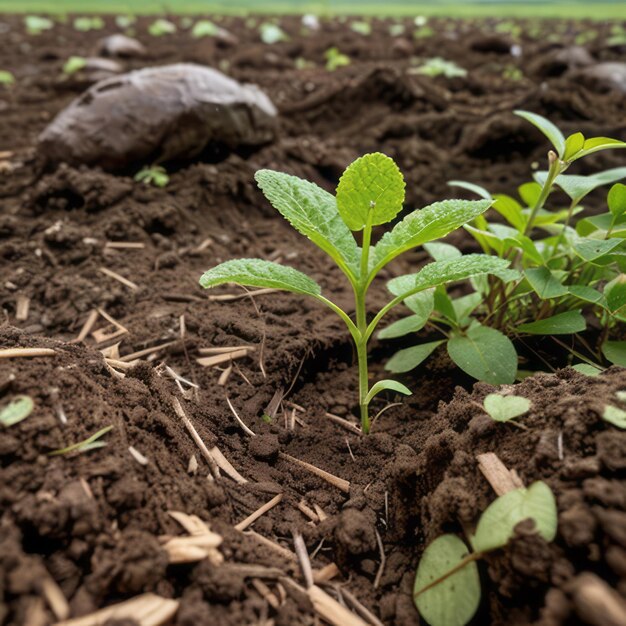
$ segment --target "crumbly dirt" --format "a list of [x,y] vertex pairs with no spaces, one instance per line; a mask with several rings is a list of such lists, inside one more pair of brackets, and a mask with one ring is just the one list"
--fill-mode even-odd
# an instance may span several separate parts
[[[369,437],[359,437],[324,416],[328,412],[350,419],[355,410],[357,389],[352,347],[340,320],[314,302],[278,292],[250,297],[235,288],[206,293],[196,284],[202,271],[227,257],[254,256],[283,261],[312,275],[331,298],[350,312],[350,292],[333,264],[280,220],[255,188],[252,174],[261,167],[286,170],[332,189],[345,166],[357,155],[377,149],[395,158],[407,178],[407,208],[450,196],[446,180],[461,178],[504,192],[527,180],[532,162],[544,163],[545,143],[539,134],[509,113],[521,107],[551,116],[565,130],[626,138],[622,94],[592,92],[545,62],[558,45],[521,36],[522,57],[503,54],[509,35],[496,35],[494,22],[433,21],[435,34],[429,38],[390,37],[387,22],[375,20],[373,37],[361,37],[337,20],[314,36],[302,36],[296,19],[282,21],[292,40],[267,47],[237,18],[220,22],[239,37],[238,45],[191,39],[186,33],[151,39],[142,18],[134,29],[149,51],[144,59],[123,62],[130,68],[184,61],[204,63],[263,87],[281,110],[279,139],[255,151],[209,151],[192,162],[170,164],[171,182],[164,190],[145,187],[126,177],[83,167],[45,167],[34,151],[36,137],[50,119],[86,86],[62,78],[61,67],[68,56],[90,54],[100,33],[76,33],[69,24],[35,37],[25,35],[20,18],[2,17],[9,31],[0,38],[0,67],[16,74],[17,85],[0,91],[0,245],[2,325],[0,347],[53,347],[54,356],[0,360],[0,405],[28,393],[36,408],[27,420],[0,433],[0,625],[52,623],[42,580],[53,578],[75,617],[148,591],[181,601],[174,625],[319,624],[310,602],[284,579],[304,584],[297,561],[233,527],[280,492],[283,501],[252,524],[253,531],[292,551],[294,531],[302,533],[316,570],[334,561],[341,573],[324,588],[341,599],[345,589],[388,626],[409,626],[420,622],[410,595],[415,569],[425,544],[444,532],[467,532],[495,495],[477,467],[476,454],[492,451],[527,484],[544,479],[557,495],[560,534],[550,546],[522,527],[513,543],[481,564],[484,596],[475,624],[603,624],[580,601],[581,582],[593,573],[626,597],[626,493],[624,489],[626,435],[600,419],[606,402],[620,406],[614,392],[626,389],[625,371],[615,367],[593,380],[567,369],[526,379],[515,391],[533,401],[523,429],[490,421],[480,407],[490,385],[472,385],[441,358],[404,380],[417,393],[379,416]],[[159,537],[184,533],[167,511],[198,515],[223,537],[224,564],[169,565]],[[176,396],[208,448],[216,446],[248,482],[211,478],[207,462],[174,409]],[[585,30],[598,32],[588,49],[598,60],[617,60],[621,52],[604,44],[610,25],[559,22],[561,42],[570,43]],[[409,73],[413,57],[445,56],[471,71],[467,78],[434,79]],[[224,386],[217,384],[224,367],[202,367],[197,361],[203,348],[245,345],[255,348],[235,364]],[[81,441],[108,425],[105,448],[52,457],[50,452]],[[102,349],[117,359],[164,343],[164,347],[115,374],[105,362]],[[322,68],[324,51],[333,44],[352,57],[354,64],[331,73]],[[323,469],[350,483],[346,493],[289,460],[285,454]],[[116,320],[127,332],[107,340],[115,328],[99,312],[91,333],[80,343],[75,339],[94,309]],[[617,152],[606,152],[584,167],[600,169],[624,163]],[[373,344],[373,376],[397,345]],[[389,274],[415,268],[425,257],[418,251],[392,267]],[[383,302],[386,275],[373,285],[370,304],[373,311]],[[279,600],[274,607],[258,592],[257,578],[266,583]],[[197,385],[181,391],[166,366]],[[510,65],[523,70],[522,80],[504,79],[501,73]],[[246,435],[229,409],[228,401],[256,437]],[[26,319],[16,320],[19,299],[29,303]],[[298,57],[316,62],[316,69],[295,69]],[[210,298],[216,294],[242,295],[231,303]],[[118,273],[136,286],[119,283],[101,268]],[[148,459],[145,466],[129,453],[130,445]],[[453,240],[465,250],[472,245],[459,234]],[[372,405],[377,412],[395,398],[385,398]],[[600,205],[602,194],[591,195],[590,210]],[[111,242],[141,244],[131,248],[110,246]],[[111,17],[103,33],[116,31]]]

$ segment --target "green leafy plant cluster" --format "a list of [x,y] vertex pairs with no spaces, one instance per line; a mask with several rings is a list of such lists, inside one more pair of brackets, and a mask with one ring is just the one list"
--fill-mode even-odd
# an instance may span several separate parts
[[63,73],[70,76],[80,71],[86,67],[87,61],[84,57],[76,56],[71,56],[65,63],[63,66]]
[[[585,138],[581,132],[565,138],[559,129],[546,119],[533,113],[518,111],[519,115],[540,129],[553,145],[548,158],[548,171],[535,171],[534,180],[518,187],[518,197],[494,195],[475,184],[452,180],[451,185],[468,190],[492,204],[500,220],[489,220],[482,213],[465,226],[485,254],[511,262],[512,271],[505,276],[473,278],[469,292],[451,297],[444,285],[422,293],[404,302],[412,314],[380,331],[379,338],[397,338],[425,328],[438,333],[441,338],[400,350],[386,363],[387,370],[396,373],[412,370],[444,343],[453,362],[470,376],[494,384],[512,383],[518,375],[518,357],[516,344],[522,345],[532,336],[548,336],[580,362],[576,367],[588,373],[590,368],[600,371],[605,362],[626,366],[626,341],[614,339],[617,324],[626,320],[626,185],[615,182],[626,177],[626,166],[586,176],[565,174],[572,163],[602,150],[626,147],[626,143],[605,137]],[[579,218],[585,197],[596,188],[614,183],[607,196],[607,211],[595,216]],[[461,258],[461,252],[451,245],[438,242],[424,247],[437,262]],[[595,318],[600,332],[595,346],[579,333],[586,330],[590,318]],[[560,335],[574,335],[574,346],[562,343]],[[395,289],[393,281],[388,285],[393,294]]]
[[32,15],[27,15],[24,19],[25,26],[27,34],[34,35],[38,35],[45,31],[54,28],[54,22],[48,18]]
[[467,75],[467,71],[452,61],[448,61],[440,57],[434,57],[427,60],[416,68],[411,69],[411,73],[424,75],[432,77],[443,76],[447,78],[464,77]]
[[169,176],[164,167],[157,165],[153,165],[151,166],[145,167],[135,174],[134,179],[135,181],[161,188],[165,187],[169,182]]
[[341,52],[338,48],[333,46],[325,51],[324,55],[326,60],[326,69],[329,71],[333,71],[341,67],[347,66],[351,64],[351,60],[349,56]]
[[261,23],[259,27],[260,36],[263,43],[270,45],[289,40],[289,37],[279,25],[271,22]]
[[152,36],[157,37],[176,33],[177,29],[176,25],[172,22],[163,18],[159,18],[150,24],[148,28],[148,33]]
[[[339,182],[335,196],[312,183],[284,173],[267,170],[257,172],[256,181],[268,200],[295,228],[328,254],[345,275],[354,292],[354,318],[323,295],[320,285],[303,273],[276,263],[258,259],[231,260],[207,271],[199,281],[205,289],[228,283],[279,289],[310,296],[322,302],[343,320],[356,346],[359,377],[359,401],[362,432],[370,431],[369,404],[376,395],[385,390],[409,394],[409,389],[394,380],[381,380],[369,387],[367,357],[368,343],[381,320],[391,309],[408,300],[418,298],[452,282],[490,274],[507,277],[509,261],[489,255],[475,254],[444,259],[428,264],[417,273],[398,277],[389,283],[393,298],[368,320],[366,298],[372,282],[383,268],[402,253],[442,237],[485,212],[491,204],[490,200],[447,200],[411,212],[372,244],[373,227],[389,223],[395,219],[403,208],[405,187],[403,176],[392,159],[380,153],[372,153],[359,158],[346,169]],[[354,232],[360,233],[360,242],[355,239]]]
[[538,481],[526,488],[516,489],[497,498],[481,515],[474,534],[469,538],[470,550],[464,541],[455,534],[442,535],[428,545],[417,568],[413,596],[416,607],[430,626],[462,626],[472,619],[478,608],[481,597],[481,586],[477,562],[489,553],[506,546],[515,533],[515,527],[521,522],[532,518],[536,532],[549,542],[555,538],[557,530],[557,511],[555,499],[550,489],[544,482]]
[[103,29],[105,25],[104,21],[101,17],[95,16],[84,16],[75,18],[73,24],[74,29],[81,32],[88,32],[94,30],[98,30]]

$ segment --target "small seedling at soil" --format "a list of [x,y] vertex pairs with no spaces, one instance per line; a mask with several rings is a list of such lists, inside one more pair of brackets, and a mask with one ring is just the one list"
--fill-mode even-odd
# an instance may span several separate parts
[[5,427],[13,426],[27,418],[32,412],[34,408],[33,400],[29,396],[21,395],[14,399],[7,405],[0,409],[0,424]]
[[82,57],[76,56],[71,56],[66,62],[63,67],[63,73],[70,76],[84,69],[87,63],[86,59]]
[[191,31],[191,35],[195,38],[210,37],[214,37],[218,35],[222,30],[219,26],[208,20],[199,20],[193,27]]
[[531,401],[524,397],[513,395],[502,395],[493,393],[486,396],[483,402],[483,407],[492,419],[499,422],[506,422],[527,413],[530,409],[531,405]]
[[[436,203],[410,213],[372,245],[372,231],[375,226],[386,224],[395,219],[403,208],[405,183],[402,174],[392,159],[380,153],[372,153],[359,158],[346,169],[337,186],[336,197],[310,182],[277,171],[263,170],[256,173],[256,180],[268,200],[294,227],[328,254],[346,276],[354,292],[355,321],[338,306],[322,295],[321,287],[308,276],[294,269],[261,259],[244,259],[228,261],[206,272],[199,281],[202,286],[208,288],[227,283],[238,283],[246,286],[274,288],[314,297],[326,305],[344,321],[356,345],[359,377],[359,400],[362,431],[367,434],[370,429],[369,404],[378,393],[387,390],[407,394],[411,393],[404,385],[392,380],[379,381],[369,388],[367,354],[368,342],[380,321],[391,309],[408,299],[445,284],[480,275],[503,274],[510,262],[486,255],[469,255],[430,264],[417,273],[398,277],[390,283],[394,298],[372,317],[372,321],[367,320],[366,297],[371,283],[385,266],[402,253],[444,236],[487,210],[492,202],[485,200],[472,201],[452,200]],[[352,232],[362,232],[360,248]]]
[[[534,336],[548,336],[583,364],[601,370],[603,362],[626,366],[626,341],[614,339],[610,336],[626,318],[626,266],[623,261],[626,250],[626,186],[616,182],[626,177],[626,166],[586,176],[563,173],[575,162],[601,150],[624,148],[626,143],[606,137],[585,138],[582,133],[575,133],[566,138],[554,124],[539,115],[518,110],[518,115],[538,128],[554,145],[548,156],[549,171],[535,171],[533,180],[517,188],[519,199],[501,194],[492,196],[486,189],[467,182],[451,181],[450,186],[460,187],[493,203],[493,208],[505,221],[488,221],[482,214],[465,227],[485,253],[511,261],[515,275],[472,279],[473,292],[452,298],[443,287],[405,302],[413,314],[383,330],[379,336],[383,338],[399,337],[428,327],[442,333],[444,338],[400,350],[387,364],[387,369],[393,373],[405,372],[417,367],[441,344],[446,343],[449,356],[455,364],[472,377],[493,384],[511,384],[517,376],[518,357],[515,343]],[[577,215],[583,211],[582,200],[595,189],[611,183],[606,212],[577,220]],[[560,341],[559,335],[577,335],[588,328],[583,310],[596,318],[601,331],[595,347],[582,336],[573,348]],[[460,251],[451,245],[438,243],[426,246],[428,253],[437,261],[461,256]],[[549,211],[546,204],[557,189],[570,199],[564,207],[560,198]]]
[[97,17],[78,17],[74,19],[73,25],[74,29],[80,32],[88,32],[94,30],[99,30],[104,28],[105,24],[102,18],[95,16]]
[[153,165],[151,166],[142,168],[140,171],[135,174],[134,180],[138,182],[142,182],[147,185],[152,185],[163,189],[169,182],[169,176],[164,167],[157,165]]
[[615,395],[618,400],[622,402],[626,402],[626,391],[618,391],[614,393],[616,394]]
[[259,26],[260,36],[263,43],[270,45],[284,41],[287,41],[289,38],[285,32],[276,24],[266,22],[268,23],[263,23]]
[[170,34],[174,34],[177,30],[176,25],[170,21],[162,18],[159,18],[152,23],[148,28],[148,33],[152,36],[157,37]]
[[389,27],[389,31],[390,36],[394,37],[398,37],[402,36],[405,32],[405,26],[400,23],[396,23],[398,24],[393,24]]
[[107,426],[83,441],[71,445],[61,449],[55,450],[49,453],[49,456],[57,456],[64,455],[75,452],[77,453],[81,453],[104,447],[108,444],[100,440],[103,436],[113,429],[113,426]]
[[24,19],[26,30],[28,34],[33,35],[40,35],[43,31],[53,29],[54,23],[50,19],[37,16],[28,15]]
[[115,22],[117,26],[121,29],[127,29],[131,27],[136,21],[135,17],[131,15],[120,15],[115,17]]
[[419,27],[414,31],[413,35],[415,40],[425,39],[429,38],[435,35],[435,31],[429,26],[426,25]]
[[349,56],[340,52],[340,50],[336,47],[332,47],[325,51],[324,55],[326,60],[326,69],[329,71],[333,71],[341,67],[347,66],[351,64],[351,60]]
[[435,57],[428,60],[416,68],[412,69],[411,73],[419,74],[434,77],[445,75],[446,78],[463,77],[467,76],[467,71],[451,61],[447,61],[439,57]]
[[497,498],[481,515],[475,533],[470,539],[471,551],[457,535],[448,534],[439,537],[426,548],[417,569],[413,596],[417,609],[430,626],[462,626],[471,620],[479,606],[481,594],[480,579],[476,562],[490,552],[505,547],[515,533],[515,526],[529,518],[534,521],[536,532],[549,542],[555,538],[557,529],[557,511],[555,499],[549,487],[544,482],[535,482],[530,487],[511,491]]
[[358,21],[350,23],[351,30],[356,33],[365,36],[370,36],[372,32],[372,28],[370,23],[365,21]]
[[626,411],[612,405],[605,405],[603,413],[602,418],[606,421],[621,429],[626,429]]
[[14,84],[15,83],[15,79],[12,73],[8,71],[4,70],[0,70],[0,85],[10,86]]

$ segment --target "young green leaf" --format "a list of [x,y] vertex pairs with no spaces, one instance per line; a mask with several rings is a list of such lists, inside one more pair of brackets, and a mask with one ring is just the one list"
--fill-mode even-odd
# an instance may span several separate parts
[[514,113],[531,123],[543,133],[549,140],[552,144],[558,156],[563,158],[565,150],[565,138],[560,130],[551,122],[545,118],[537,114],[520,110],[516,110]]
[[551,299],[566,295],[568,292],[568,288],[560,283],[562,282],[546,267],[540,267],[538,268],[530,268],[525,271],[524,275],[533,289],[541,299]]
[[567,287],[570,294],[586,302],[597,304],[604,308],[606,307],[606,301],[603,295],[594,288],[582,285],[573,285]]
[[113,429],[112,425],[104,428],[98,431],[86,439],[82,441],[60,449],[55,450],[49,453],[49,456],[58,456],[67,454],[72,452],[76,452],[80,453],[107,446],[105,441],[99,441],[100,438]]
[[411,395],[411,391],[404,385],[396,381],[388,379],[384,379],[375,383],[370,389],[365,399],[365,404],[369,404],[375,396],[385,390],[389,390],[406,395]]
[[555,538],[557,529],[557,511],[555,498],[547,484],[541,481],[537,481],[528,488],[524,488],[511,491],[497,498],[482,514],[471,542],[473,549],[477,552],[485,552],[504,547],[514,534],[515,525],[529,518],[534,519],[536,530],[546,541],[550,542]]
[[579,309],[562,313],[537,321],[519,325],[516,329],[520,332],[529,334],[546,335],[572,334],[584,331],[586,328],[586,322]]
[[626,367],[626,341],[605,341],[601,347],[602,352],[606,359],[611,363],[622,367]]
[[478,185],[469,182],[456,180],[448,181],[448,185],[452,187],[457,187],[471,192],[486,200],[492,200],[492,197],[489,191],[482,187]]
[[378,332],[377,337],[380,339],[388,339],[397,338],[421,330],[424,326],[428,318],[424,319],[420,316],[416,315],[411,315],[390,324],[380,331]]
[[523,213],[522,206],[515,199],[503,194],[498,194],[494,196],[495,200],[493,206],[494,209],[501,215],[515,228],[521,233],[525,228],[527,219]]
[[71,56],[65,63],[63,67],[63,73],[69,76],[74,74],[85,68],[87,64],[87,60],[85,58],[78,56]]
[[505,422],[520,416],[528,412],[531,406],[531,401],[524,397],[512,395],[505,396],[495,393],[486,396],[483,402],[483,407],[492,419],[499,422]]
[[603,372],[602,368],[597,367],[593,365],[586,363],[580,363],[572,366],[572,370],[573,369],[578,372],[587,376],[596,377]]
[[604,286],[604,297],[605,295],[608,310],[614,313],[626,306],[626,274],[620,274]]
[[570,161],[572,157],[580,151],[583,147],[585,141],[585,137],[580,131],[567,137],[565,144],[565,149],[563,157],[564,162]]
[[5,70],[0,70],[0,85],[4,85],[9,86],[15,84],[15,78],[13,74],[9,71]]
[[611,187],[608,194],[607,201],[610,212],[616,218],[626,213],[626,185],[618,183]]
[[584,260],[591,263],[604,257],[622,245],[622,241],[618,239],[601,240],[590,238],[579,237],[575,239],[572,246],[575,252]]
[[443,339],[414,346],[400,350],[393,355],[385,365],[385,369],[393,373],[402,373],[407,372],[415,368],[430,356],[438,346],[445,342]]
[[602,417],[604,420],[621,429],[626,429],[626,411],[618,408],[612,405],[605,405]]
[[462,254],[460,250],[454,246],[450,244],[439,242],[432,242],[430,243],[425,243],[423,247],[434,260],[437,261],[460,258]]
[[23,395],[18,396],[7,405],[0,409],[0,425],[7,427],[12,426],[26,419],[32,412],[34,408],[33,400],[29,396]]
[[521,198],[527,207],[534,207],[538,201],[542,191],[542,186],[535,182],[527,182],[518,187],[518,192]]
[[258,259],[237,259],[222,263],[204,273],[200,280],[201,287],[209,288],[228,283],[236,283],[240,285],[267,288],[274,288],[316,297],[321,294],[321,288],[317,283],[303,273],[295,269],[272,262]]
[[417,570],[413,594],[415,604],[420,613],[430,626],[463,626],[471,620],[479,606],[481,593],[478,569],[475,561],[470,561],[441,582],[423,591],[427,587],[461,565],[468,555],[469,551],[463,541],[454,535],[449,534],[440,536],[427,547],[423,554]]
[[582,149],[576,154],[572,160],[576,160],[593,153],[608,149],[626,148],[626,143],[622,141],[605,137],[596,137],[594,138],[586,139]]
[[384,224],[394,219],[401,210],[405,195],[405,184],[403,176],[394,161],[383,153],[371,153],[363,156],[356,160],[345,170],[339,182],[336,193],[338,211],[346,225],[353,231],[362,230],[367,224],[374,225]]
[[408,250],[443,237],[483,213],[489,208],[491,201],[487,200],[474,201],[458,200],[448,200],[432,204],[424,208],[414,211],[408,215],[391,230],[383,235],[374,248],[371,265],[374,267],[373,274],[396,257]]
[[429,263],[416,274],[404,275],[391,280],[387,284],[388,289],[395,295],[399,297],[403,295],[407,297],[413,293],[440,285],[462,280],[482,274],[497,274],[508,269],[509,261],[481,254],[469,254],[457,259],[453,259]]
[[273,207],[291,223],[294,228],[307,237],[336,261],[340,266],[347,267],[354,276],[358,276],[360,254],[354,237],[339,214],[335,197],[315,184],[290,175],[269,170],[261,170],[256,173],[255,178],[260,188]]
[[[574,204],[578,204],[587,195],[596,188],[616,182],[626,177],[626,167],[619,167],[585,176],[579,175],[570,175],[560,174],[555,180],[555,184],[561,188],[570,198]],[[535,172],[534,177],[537,182],[543,185],[547,181],[548,171]]]
[[517,370],[518,361],[516,351],[510,339],[496,329],[476,324],[468,329],[464,335],[460,334],[453,335],[448,342],[447,348],[449,356],[459,368],[474,378],[492,384],[510,384],[514,382]]

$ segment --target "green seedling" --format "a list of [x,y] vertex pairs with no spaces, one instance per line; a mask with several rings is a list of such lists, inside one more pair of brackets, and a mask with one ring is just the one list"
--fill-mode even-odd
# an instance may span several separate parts
[[115,17],[115,23],[119,29],[127,29],[133,26],[136,21],[135,17],[131,15],[119,15]]
[[54,24],[51,19],[37,16],[29,15],[24,18],[25,26],[27,33],[31,35],[38,35],[45,31],[53,28]]
[[372,32],[372,27],[370,23],[365,21],[355,21],[350,24],[351,30],[356,33],[365,36],[370,36]]
[[260,36],[263,43],[270,45],[288,40],[289,38],[282,28],[276,24],[268,22],[259,25]]
[[415,40],[426,39],[432,37],[436,32],[429,26],[424,25],[424,26],[419,27],[414,31],[413,35]]
[[603,369],[594,365],[586,363],[579,363],[572,366],[572,369],[580,373],[590,377],[597,377],[602,373]]
[[[228,261],[206,272],[199,281],[202,286],[208,288],[227,283],[279,289],[313,297],[327,306],[343,320],[356,345],[359,379],[359,400],[362,431],[367,434],[370,429],[369,404],[376,395],[385,390],[407,394],[411,393],[405,386],[393,380],[381,380],[369,388],[367,354],[368,342],[383,317],[392,309],[406,300],[445,284],[476,276],[491,274],[501,275],[508,270],[509,261],[484,255],[470,255],[429,264],[415,274],[401,276],[392,281],[393,298],[368,322],[366,300],[369,287],[382,269],[400,254],[444,236],[485,212],[492,202],[486,200],[471,201],[451,200],[433,204],[410,213],[372,245],[373,227],[389,223],[395,219],[403,208],[405,183],[402,174],[392,159],[380,153],[372,153],[359,158],[346,169],[341,178],[334,196],[312,183],[280,172],[262,170],[256,173],[256,181],[268,200],[295,228],[328,254],[348,279],[354,294],[355,321],[342,309],[323,295],[320,285],[300,271],[261,259],[243,259]],[[361,232],[361,246],[357,245],[353,232]]]
[[[472,291],[454,298],[442,287],[404,302],[412,314],[381,331],[380,338],[395,338],[427,328],[442,335],[424,343],[401,350],[387,363],[387,370],[396,373],[408,371],[420,365],[438,346],[445,344],[450,358],[461,369],[474,378],[494,384],[511,384],[517,377],[518,358],[516,346],[535,336],[547,336],[575,358],[586,373],[601,371],[605,362],[626,366],[626,341],[613,338],[612,334],[626,319],[626,187],[618,181],[626,177],[626,166],[585,176],[565,174],[572,164],[601,150],[625,148],[626,143],[606,137],[585,138],[580,132],[566,137],[548,120],[533,113],[518,111],[518,115],[538,128],[553,144],[548,156],[548,171],[535,171],[533,180],[518,187],[518,198],[502,194],[494,195],[475,184],[459,181],[449,183],[493,203],[493,209],[502,219],[490,222],[483,214],[464,226],[485,253],[509,261],[517,274],[471,280]],[[607,212],[579,219],[587,195],[603,185],[612,185],[607,197]],[[435,261],[460,257],[461,252],[450,244],[434,243],[424,247]],[[597,345],[592,345],[580,334],[588,327],[584,313],[593,316],[602,330]],[[561,341],[560,336],[576,337],[576,346]]]
[[73,26],[75,30],[82,32],[88,32],[94,30],[98,30],[103,29],[105,25],[104,20],[100,17],[78,17],[74,19]]
[[486,396],[483,402],[483,406],[485,410],[492,419],[499,422],[506,422],[522,415],[528,412],[531,406],[531,401],[526,398],[520,396],[510,395],[505,396],[495,393]]
[[351,60],[349,56],[340,52],[340,50],[336,47],[330,47],[324,54],[326,61],[326,69],[329,71],[333,71],[341,67],[347,66],[351,64]]
[[12,73],[8,71],[4,70],[0,70],[0,85],[4,85],[9,86],[13,85],[15,83],[15,79]]
[[152,185],[163,189],[169,182],[169,176],[164,168],[158,165],[153,165],[151,166],[142,168],[140,171],[135,174],[134,181],[141,182],[147,185]]
[[441,76],[445,76],[446,78],[463,77],[467,76],[467,71],[459,66],[455,62],[445,60],[439,57],[435,57],[428,60],[419,66],[411,70],[412,73],[434,77]]
[[615,395],[618,400],[622,402],[626,402],[626,391],[622,391],[624,390],[615,392]]
[[405,26],[401,23],[397,23],[389,26],[388,33],[389,31],[390,36],[394,37],[398,37],[403,35],[405,32]]
[[7,405],[0,409],[0,424],[5,427],[9,427],[19,423],[28,417],[32,412],[34,408],[33,400],[29,396],[23,395],[18,396]]
[[66,62],[63,67],[63,73],[70,76],[84,69],[87,63],[86,59],[82,57],[78,56],[71,56]]
[[621,429],[626,429],[626,411],[612,405],[605,405],[602,417],[604,420]]
[[148,29],[148,33],[152,36],[157,37],[176,33],[177,29],[176,25],[172,22],[162,18],[159,18],[149,25]]
[[191,35],[195,38],[210,37],[214,37],[218,35],[222,32],[221,28],[212,22],[208,20],[199,20],[193,27],[191,31]]
[[55,450],[49,453],[49,456],[59,456],[69,454],[74,452],[81,453],[104,447],[108,444],[100,440],[103,436],[112,430],[114,426],[107,426],[86,439],[82,441],[60,449]]
[[515,533],[515,527],[521,522],[532,518],[537,533],[550,543],[555,538],[557,529],[557,510],[554,495],[546,484],[539,481],[526,488],[511,491],[497,498],[481,515],[475,533],[470,539],[471,551],[458,536],[450,534],[439,537],[426,548],[417,569],[413,597],[419,612],[430,626],[464,626],[472,619],[480,603],[481,589],[477,562],[488,553],[506,546]]

